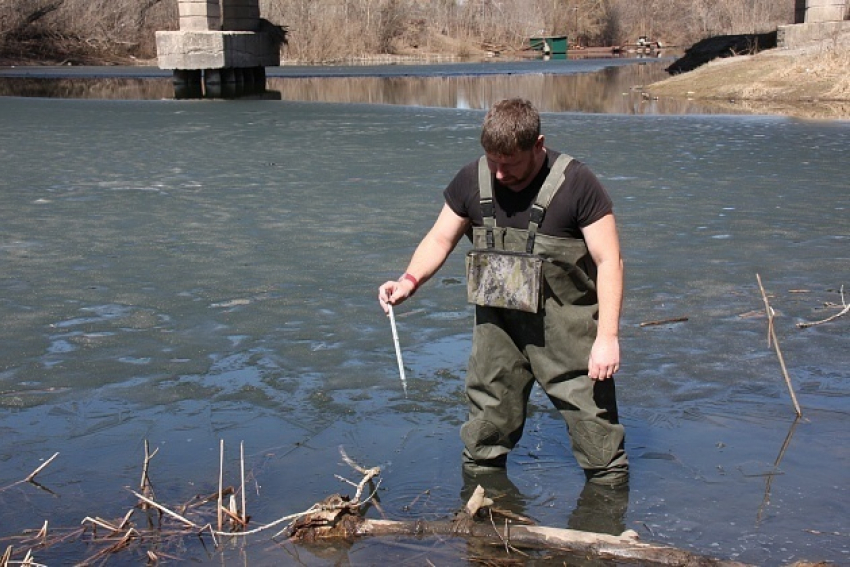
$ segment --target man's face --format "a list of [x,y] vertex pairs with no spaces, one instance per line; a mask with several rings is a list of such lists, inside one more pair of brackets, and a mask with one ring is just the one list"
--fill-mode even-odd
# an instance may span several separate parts
[[541,157],[542,139],[530,150],[520,151],[507,155],[486,153],[488,167],[494,174],[498,182],[512,190],[518,192],[527,187],[537,174],[542,163]]

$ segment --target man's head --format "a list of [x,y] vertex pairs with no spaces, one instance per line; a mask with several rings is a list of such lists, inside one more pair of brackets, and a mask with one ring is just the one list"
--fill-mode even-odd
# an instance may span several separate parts
[[481,136],[481,144],[487,157],[489,167],[499,182],[515,191],[521,191],[532,181],[539,171],[545,158],[544,138],[540,133],[540,117],[538,111],[529,101],[519,98],[500,100],[490,108],[484,120]]
[[481,145],[486,153],[505,155],[510,155],[519,151],[531,150],[538,141],[540,134],[540,117],[536,108],[527,100],[519,98],[511,98],[496,102],[489,110],[484,120],[481,135]]

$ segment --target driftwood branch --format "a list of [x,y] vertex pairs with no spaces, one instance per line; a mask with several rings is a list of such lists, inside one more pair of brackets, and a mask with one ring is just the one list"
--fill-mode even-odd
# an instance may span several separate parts
[[405,522],[364,519],[358,527],[356,535],[361,536],[406,535],[462,535],[490,541],[495,544],[509,543],[511,547],[531,549],[550,549],[587,554],[604,559],[620,559],[644,565],[691,565],[739,567],[745,564],[700,556],[680,549],[640,542],[633,531],[619,536],[548,527],[513,525],[502,530],[488,523],[474,523],[466,534],[460,534],[453,530],[452,522]]
[[659,320],[656,320],[641,322],[639,326],[642,327],[662,325],[666,324],[682,322],[688,322],[688,317],[683,316],[681,317],[677,317]]
[[759,274],[756,274],[757,279],[764,303],[768,319],[768,347],[772,343],[780,363],[781,368],[795,409],[796,415],[800,417],[802,413],[793,388],[777,338],[774,325],[774,311],[770,305]]
[[806,328],[830,322],[850,312],[850,305],[847,304],[844,297],[844,286],[842,285],[840,291],[843,309],[843,310],[831,316],[821,320],[812,322],[803,322],[797,323],[797,328]]

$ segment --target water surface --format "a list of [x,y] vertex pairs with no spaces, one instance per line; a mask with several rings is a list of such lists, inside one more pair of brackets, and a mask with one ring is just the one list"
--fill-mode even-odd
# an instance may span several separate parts
[[[376,303],[377,285],[399,274],[442,204],[441,191],[459,166],[478,157],[479,108],[275,101],[166,101],[0,98],[2,176],[0,180],[0,334],[0,489],[24,478],[53,453],[60,454],[37,478],[42,488],[27,483],[0,490],[0,539],[6,547],[48,520],[55,533],[76,529],[87,515],[117,520],[135,504],[146,440],[158,451],[149,470],[158,500],[175,506],[218,489],[219,441],[225,440],[225,483],[239,485],[239,444],[245,443],[248,511],[259,525],[300,510],[334,492],[354,493],[333,475],[358,478],[341,460],[339,446],[362,465],[382,467],[381,508],[368,511],[371,517],[445,519],[463,502],[458,429],[464,418],[463,378],[470,342],[471,308],[464,303],[463,243],[438,275],[396,312],[408,383],[406,396],[399,379],[389,324]],[[623,524],[645,540],[765,566],[801,560],[849,560],[847,317],[803,330],[794,325],[835,314],[849,279],[850,204],[844,155],[850,143],[849,124],[759,117],[613,115],[546,112],[547,142],[591,165],[614,196],[628,274],[618,389],[633,474]],[[467,563],[484,552],[456,541],[369,540],[322,550],[289,545],[264,534],[216,548],[193,537],[140,542],[115,557],[117,564],[144,561],[147,549],[205,563],[290,564]],[[571,455],[563,424],[537,389],[525,436],[508,463],[514,491],[505,502],[543,524],[564,528],[575,519],[584,479]],[[767,322],[755,274],[760,274],[777,315],[775,328],[804,416],[797,422],[775,352],[767,342]],[[49,565],[80,562],[104,548],[85,537],[35,551],[35,559]],[[641,326],[645,322],[683,317],[686,322]]]

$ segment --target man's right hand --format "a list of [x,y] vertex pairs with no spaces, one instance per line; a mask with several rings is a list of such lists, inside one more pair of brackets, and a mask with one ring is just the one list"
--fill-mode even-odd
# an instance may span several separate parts
[[439,216],[430,230],[419,244],[412,257],[405,273],[398,281],[389,281],[380,286],[378,296],[379,302],[384,312],[388,314],[390,305],[397,305],[403,302],[413,294],[417,287],[422,285],[440,268],[465,232],[470,223],[468,219],[458,216],[448,205],[444,204]]
[[413,283],[403,278],[401,281],[387,281],[379,287],[378,299],[382,309],[387,315],[389,312],[389,305],[397,305],[403,302],[410,297],[415,289]]

